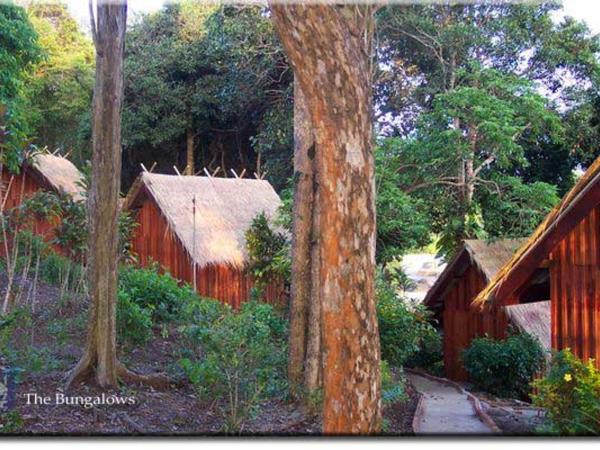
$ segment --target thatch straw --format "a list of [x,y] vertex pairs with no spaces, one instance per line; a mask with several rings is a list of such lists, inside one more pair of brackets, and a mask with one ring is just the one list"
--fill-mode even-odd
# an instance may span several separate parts
[[[487,286],[475,299],[474,303],[481,305],[487,302],[493,302],[495,295],[498,290],[511,276],[515,270],[515,272],[519,270],[519,264],[547,235],[553,231],[558,223],[566,214],[590,188],[600,181],[600,158],[598,158],[580,178],[571,190],[566,194],[558,205],[554,207],[542,222],[523,245],[517,250],[513,256],[498,272]],[[597,205],[589,205],[590,209]]]
[[465,249],[469,252],[472,261],[485,275],[487,281],[491,280],[507,261],[511,259],[515,252],[526,239],[502,239],[497,241],[475,240],[465,240]]
[[35,155],[32,162],[31,169],[38,173],[53,189],[71,195],[75,201],[80,201],[85,199],[85,193],[80,185],[83,180],[83,175],[69,160],[61,156],[57,156],[47,153],[41,153]]
[[551,348],[551,308],[550,301],[536,302],[505,306],[505,311],[510,322],[513,325],[521,332],[526,332],[534,337],[538,338],[544,349],[549,351]]
[[[242,267],[247,259],[245,233],[258,213],[264,212],[268,219],[272,219],[281,204],[281,200],[269,182],[264,180],[165,175],[144,172],[138,178],[132,187],[123,205],[125,209],[135,208],[146,193],[152,198],[163,216],[192,259],[200,266],[211,264],[226,264],[236,267]],[[196,204],[196,215],[194,221],[193,208],[194,197]]]
[[462,247],[440,275],[425,297],[424,304],[433,307],[438,304],[454,279],[460,276],[467,268],[467,263],[474,264],[481,271],[488,283],[497,272],[513,255],[515,250],[523,243],[524,239],[502,239],[497,241],[475,240],[466,240]]

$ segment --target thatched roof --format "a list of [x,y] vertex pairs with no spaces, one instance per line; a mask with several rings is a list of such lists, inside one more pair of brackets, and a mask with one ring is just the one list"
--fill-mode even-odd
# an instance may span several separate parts
[[72,162],[61,156],[57,156],[47,153],[40,153],[33,156],[31,165],[27,167],[43,178],[44,182],[50,186],[54,190],[66,193],[72,196],[74,200],[79,201],[85,199],[84,189],[79,185],[83,180],[83,175]]
[[442,305],[444,296],[447,291],[452,285],[456,278],[460,277],[471,264],[475,265],[483,274],[488,283],[497,272],[512,256],[515,250],[520,246],[523,241],[522,239],[505,239],[496,241],[476,240],[466,240],[462,247],[440,275],[433,286],[428,292],[424,300],[424,304],[433,309],[438,308]]
[[[259,213],[264,212],[268,219],[273,218],[282,201],[269,182],[264,180],[167,175],[144,172],[136,180],[125,200],[124,209],[136,208],[146,195],[153,199],[161,213],[192,259],[200,266],[211,264],[226,264],[238,267],[243,266],[247,260],[245,233],[252,221]],[[195,227],[194,224],[193,203],[194,197],[196,204]]]
[[501,268],[488,285],[475,299],[475,303],[482,305],[488,302],[496,302],[500,304],[525,282],[548,256],[555,246],[594,208],[600,203],[600,159],[599,157],[581,177],[570,191],[566,194],[558,205],[554,207],[532,234],[515,253],[511,259]]
[[537,302],[520,304],[506,306],[505,309],[508,319],[512,325],[522,332],[526,332],[531,335],[538,338],[544,349],[551,350],[551,308],[550,301]]

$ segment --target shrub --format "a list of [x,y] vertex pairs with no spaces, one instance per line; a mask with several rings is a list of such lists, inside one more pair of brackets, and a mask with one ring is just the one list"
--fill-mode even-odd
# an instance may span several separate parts
[[53,251],[49,251],[40,261],[40,276],[42,280],[50,284],[64,286],[70,290],[74,290],[80,282],[85,281],[85,269],[82,265],[72,261],[68,258],[58,254]]
[[154,322],[168,322],[178,318],[185,304],[199,298],[189,285],[180,286],[177,281],[169,274],[160,274],[156,264],[148,268],[137,268],[130,266],[123,266],[120,271],[119,278],[119,291],[126,295],[141,308],[150,312]]
[[279,278],[289,281],[291,266],[291,262],[290,245],[284,234],[272,229],[267,218],[264,213],[261,213],[254,218],[252,223],[245,234],[249,268],[259,288]]
[[531,382],[534,376],[545,367],[545,353],[538,339],[526,333],[520,333],[509,336],[506,340],[495,340],[488,337],[474,339],[468,349],[463,352],[463,362],[470,379],[477,388],[502,397],[516,397],[526,399],[531,390]]
[[570,350],[566,349],[554,355],[550,368],[545,378],[536,381],[534,385],[537,389],[537,394],[532,396],[535,405],[545,408],[550,424],[550,431],[562,434],[600,434],[600,372],[595,366],[591,359],[586,363],[575,357]]
[[[244,304],[238,314],[210,303],[198,308],[200,321],[184,328],[186,335],[199,345],[202,350],[202,357],[184,358],[179,362],[191,382],[195,384],[201,397],[208,399],[225,399],[223,412],[227,420],[226,427],[227,431],[238,431],[247,417],[256,411],[261,401],[271,397],[281,397],[287,392],[286,371],[286,337],[287,323],[278,314],[271,305],[249,302]],[[202,303],[213,302],[209,300],[201,300]]]
[[408,396],[406,392],[406,381],[403,373],[400,368],[398,373],[395,378],[386,360],[381,360],[381,383],[382,401],[385,406],[393,404],[398,402],[407,400]]
[[[408,305],[397,296],[392,286],[379,273],[376,282],[377,307],[382,359],[386,360],[390,365],[400,367],[407,365],[413,366],[418,365],[427,369],[422,364],[432,364],[437,359],[441,359],[441,353],[429,350],[436,349],[441,350],[441,340],[438,334],[429,321],[429,313],[423,306],[419,305],[412,307]],[[429,354],[421,353],[424,348]]]
[[152,315],[151,311],[142,307],[137,303],[133,301],[129,295],[123,291],[118,291],[117,315],[116,319],[117,323],[117,334],[120,340],[129,342],[133,344],[143,344],[149,341],[153,337],[152,326]]

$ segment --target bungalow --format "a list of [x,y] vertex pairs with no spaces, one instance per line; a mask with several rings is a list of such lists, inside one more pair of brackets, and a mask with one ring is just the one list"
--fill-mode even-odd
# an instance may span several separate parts
[[[436,281],[425,297],[424,303],[434,314],[443,333],[443,347],[445,375],[456,380],[465,380],[467,376],[461,361],[461,353],[468,347],[474,338],[486,335],[499,339],[505,338],[510,324],[519,329],[524,329],[537,335],[549,345],[549,339],[544,337],[547,319],[549,307],[548,302],[538,303],[533,306],[522,307],[510,311],[504,308],[490,308],[486,310],[472,309],[471,304],[478,294],[485,287],[501,268],[512,256],[523,240],[499,240],[491,243],[481,240],[467,240]],[[539,283],[521,299],[521,303],[531,303],[547,299],[548,293],[544,291],[544,281],[543,276]]]
[[[42,190],[70,195],[76,201],[85,201],[85,194],[82,185],[84,178],[82,173],[67,158],[47,153],[39,153],[34,155],[22,165],[18,174],[14,174],[8,171],[6,167],[0,165],[0,199],[3,212],[19,206],[23,201],[37,192]],[[52,231],[57,224],[51,223],[52,219],[45,219],[33,217],[32,229],[36,234],[43,235],[48,240],[52,239]]]
[[[200,295],[218,299],[236,308],[250,297],[250,291],[254,284],[251,275],[247,273],[247,258],[245,233],[256,216],[263,211],[269,219],[273,217],[281,203],[279,196],[267,181],[255,179],[225,178],[168,175],[143,172],[133,184],[123,204],[123,209],[132,211],[137,222],[131,249],[139,256],[139,263],[143,266],[156,262],[176,278],[191,284]],[[279,302],[283,296],[283,284],[278,282],[268,285],[263,294],[267,302]]]

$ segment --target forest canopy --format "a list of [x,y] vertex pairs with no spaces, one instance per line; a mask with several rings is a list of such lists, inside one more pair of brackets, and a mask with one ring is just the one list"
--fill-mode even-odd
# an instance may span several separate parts
[[[374,85],[376,137],[377,258],[384,263],[434,242],[443,254],[450,255],[463,238],[525,237],[573,183],[575,170],[585,169],[598,155],[600,99],[599,39],[582,22],[560,15],[560,4],[491,4],[467,5],[387,5],[377,11]],[[264,6],[205,5],[187,0],[135,18],[128,26],[124,60],[123,155],[122,189],[126,191],[140,170],[140,163],[166,174],[187,168],[195,173],[205,168],[219,176],[233,176],[231,172],[263,175],[282,193],[293,184],[293,73],[271,21],[271,12]],[[16,171],[20,155],[31,145],[68,155],[81,167],[90,158],[90,111],[93,85],[94,53],[90,36],[79,26],[63,4],[33,5],[25,8],[4,4],[0,5],[0,99],[6,134],[3,162]]]

